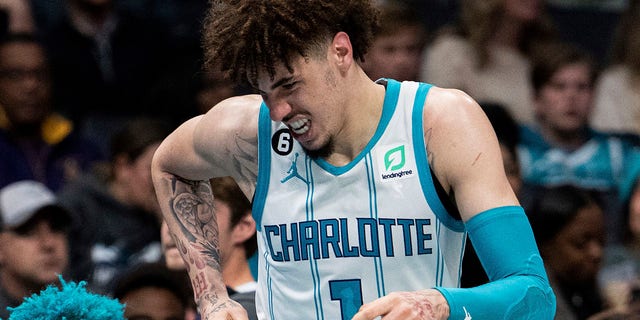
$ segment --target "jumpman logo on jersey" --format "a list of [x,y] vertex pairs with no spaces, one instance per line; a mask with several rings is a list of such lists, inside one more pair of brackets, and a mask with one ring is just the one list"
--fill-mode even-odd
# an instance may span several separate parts
[[472,318],[470,314],[466,309],[467,308],[463,307],[464,313],[465,311],[465,316],[464,320],[472,320]]
[[306,184],[309,183],[298,173],[297,166],[297,159],[299,155],[298,153],[295,153],[293,161],[292,161],[290,169],[287,172],[288,176],[287,176],[281,180],[281,184],[286,182],[292,178],[297,178],[301,180]]

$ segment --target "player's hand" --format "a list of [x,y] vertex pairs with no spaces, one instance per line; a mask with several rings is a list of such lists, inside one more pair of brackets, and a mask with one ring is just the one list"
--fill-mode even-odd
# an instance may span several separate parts
[[446,300],[439,291],[432,289],[410,292],[395,292],[366,304],[362,305],[360,309],[352,319],[355,320],[372,320],[379,316],[385,320],[444,320],[448,318],[450,313],[449,306]]
[[246,310],[238,303],[230,299],[226,299],[218,302],[217,304],[210,306],[202,311],[201,316],[201,320],[248,320],[248,316]]

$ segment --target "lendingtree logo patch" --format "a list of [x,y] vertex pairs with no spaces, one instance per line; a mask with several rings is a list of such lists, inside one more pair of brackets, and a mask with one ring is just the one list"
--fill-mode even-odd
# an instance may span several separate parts
[[407,151],[406,145],[389,146],[388,148],[381,148],[379,155],[378,161],[380,168],[380,178],[384,181],[388,181],[407,178],[415,174],[415,163],[410,161],[407,158]]
[[406,146],[402,145],[395,148],[388,150],[385,154],[384,159],[385,167],[385,171],[392,171],[400,169],[404,166],[405,162],[405,147]]

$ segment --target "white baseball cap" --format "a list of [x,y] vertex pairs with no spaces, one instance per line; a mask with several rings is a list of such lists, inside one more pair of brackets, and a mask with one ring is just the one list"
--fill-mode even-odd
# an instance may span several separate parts
[[36,214],[41,209],[47,206],[54,206],[59,207],[56,197],[53,192],[40,182],[29,180],[25,180],[12,183],[6,186],[0,190],[0,215],[3,228],[12,228],[20,226],[26,222]]

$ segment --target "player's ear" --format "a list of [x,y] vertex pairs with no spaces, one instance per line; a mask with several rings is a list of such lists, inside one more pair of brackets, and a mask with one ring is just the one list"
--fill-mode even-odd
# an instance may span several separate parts
[[341,32],[336,33],[331,43],[329,53],[331,57],[335,60],[338,66],[346,71],[353,62],[353,54],[352,45],[349,37],[347,33],[341,31]]

